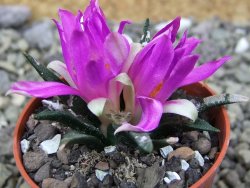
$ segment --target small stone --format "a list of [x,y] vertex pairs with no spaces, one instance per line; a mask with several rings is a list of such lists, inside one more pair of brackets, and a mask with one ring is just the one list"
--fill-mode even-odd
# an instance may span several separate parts
[[189,186],[194,184],[197,180],[199,180],[202,175],[199,169],[195,169],[189,168],[186,172],[186,180]]
[[163,177],[165,178],[163,179],[166,184],[168,184],[172,181],[167,177]]
[[177,172],[181,171],[181,160],[178,158],[174,157],[173,156],[170,160],[165,163],[166,169],[166,171],[172,171]]
[[15,5],[11,5],[13,6],[0,6],[0,28],[17,27],[21,26],[22,25],[26,22],[27,22],[31,15],[31,11],[29,7],[25,6]]
[[75,166],[74,165],[70,165],[70,169],[68,170],[73,171],[75,170]]
[[38,22],[34,24],[29,28],[25,30],[23,34],[25,38],[31,47],[37,47],[40,49],[47,49],[51,47],[54,41],[54,38],[52,29],[52,25],[49,21],[45,20],[47,21]]
[[250,151],[248,150],[242,149],[244,150],[240,150],[238,153],[238,156],[241,163],[248,166],[246,167],[249,167],[250,165]]
[[197,159],[194,158],[189,161],[190,167],[194,169],[198,169],[200,167],[199,162]]
[[215,159],[216,154],[218,151],[218,147],[212,147],[208,155],[209,159]]
[[104,148],[105,154],[110,154],[116,151],[116,146],[108,146]]
[[95,170],[95,174],[98,180],[99,179],[101,181],[103,181],[105,177],[106,176],[110,173],[108,172],[107,172],[99,170]]
[[68,164],[69,163],[69,159],[68,159],[70,154],[70,150],[69,150],[65,148],[63,149],[61,151],[61,149],[57,151],[57,158],[64,164]]
[[185,171],[189,168],[190,165],[184,160],[181,160],[181,169]]
[[20,142],[21,146],[21,149],[23,153],[25,153],[29,150],[30,146],[30,141],[29,141],[25,139],[24,139]]
[[12,96],[12,100],[11,101],[13,105],[20,107],[22,104],[23,106],[23,104],[25,101],[26,97],[22,95],[14,94],[10,95]]
[[183,159],[187,161],[194,157],[195,152],[190,148],[188,147],[181,147],[175,150],[170,153],[169,152],[168,159],[169,160],[174,156],[178,158]]
[[21,39],[17,42],[16,46],[17,44],[18,50],[19,50],[24,52],[28,50],[29,46],[26,40],[22,39]]
[[77,188],[88,187],[87,182],[83,176],[80,174],[82,173],[76,172],[73,177],[70,185],[70,188]]
[[173,145],[179,142],[179,138],[177,137],[168,137],[167,139],[166,137],[166,142],[171,145]]
[[0,187],[4,187],[4,185],[8,178],[12,175],[11,171],[8,170],[4,164],[0,163],[0,175],[1,173],[0,178]]
[[197,141],[199,137],[199,134],[201,134],[197,131],[191,131],[184,133],[184,137],[186,137],[192,141]]
[[44,163],[45,165],[45,159],[46,161],[47,155],[43,152],[26,152],[23,156],[23,162],[25,167],[28,172],[32,172],[38,170]]
[[203,131],[203,135],[209,140],[211,140],[211,139],[210,135],[208,131]]
[[40,148],[48,154],[51,154],[56,153],[59,147],[59,146],[61,139],[61,135],[59,134],[55,135],[51,140],[47,140],[43,141],[40,145]]
[[45,124],[46,123],[42,123],[38,125],[37,125],[34,130],[34,133],[37,137],[39,142],[44,142],[42,141],[47,140],[53,138],[53,137],[56,133],[56,128],[54,126]]
[[201,154],[206,154],[210,151],[211,147],[211,143],[210,140],[206,139],[208,138],[202,137],[200,138],[192,144],[192,146],[194,150],[198,150]]
[[6,94],[6,93],[10,88],[11,83],[9,78],[8,73],[2,70],[0,70],[0,79],[1,77],[0,82],[1,89],[0,92],[0,96],[2,93],[2,95]]
[[44,179],[42,183],[42,188],[68,188],[68,186],[66,182],[51,178],[46,178],[48,179]]
[[243,53],[247,51],[249,47],[249,43],[247,39],[244,37],[242,37],[237,43],[236,47],[235,48],[235,53],[239,54]]
[[138,187],[154,187],[163,179],[165,174],[165,170],[164,167],[159,167],[159,165],[156,161],[151,167],[143,168],[137,168],[137,175],[138,173],[137,183]]
[[180,176],[175,172],[169,171],[167,171],[166,174],[170,181],[177,180],[181,180]]
[[160,148],[160,152],[163,158],[167,158],[169,153],[171,153],[173,150],[172,146],[165,146],[167,147]]
[[26,125],[30,131],[33,131],[37,124],[37,120],[35,120],[33,115],[31,115],[26,123]]
[[95,166],[95,168],[101,170],[101,171],[105,171],[109,170],[109,164],[107,162],[103,162],[102,161],[98,162]]
[[36,173],[34,177],[34,180],[37,182],[42,182],[42,180],[43,180],[50,177],[50,164],[49,162],[47,163],[41,167],[40,168]]
[[231,170],[226,174],[225,179],[226,183],[231,187],[237,187],[237,186],[240,182],[239,176],[237,172],[235,170]]
[[195,151],[195,155],[194,158],[198,160],[200,166],[204,166],[204,159],[200,153],[198,152],[200,151]]
[[137,188],[136,184],[132,182],[122,182],[119,187],[122,188]]

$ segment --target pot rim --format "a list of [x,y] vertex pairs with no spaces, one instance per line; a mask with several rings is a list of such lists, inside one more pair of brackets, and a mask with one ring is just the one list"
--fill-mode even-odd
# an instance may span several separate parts
[[[33,111],[33,109],[39,107],[41,99],[37,98],[31,98],[20,114],[14,131],[13,140],[13,149],[14,157],[16,164],[16,165],[19,170],[19,171],[27,183],[33,188],[38,188],[38,186],[31,178],[26,171],[23,164],[21,154],[20,140],[18,135],[22,126],[24,130],[24,128],[23,124],[28,121],[29,115],[24,121],[24,117],[31,114]],[[214,163],[206,173],[195,183],[190,187],[192,188],[197,188],[205,186],[204,184],[206,181],[208,179],[215,174],[216,169],[217,170],[226,154],[227,149],[229,144],[230,132],[230,123],[228,115],[226,110],[224,107],[220,107],[222,112],[223,118],[225,122],[225,124],[223,127],[225,131],[223,132],[225,133],[224,138],[222,141],[220,151]],[[215,93],[208,85],[200,82],[198,83],[194,83],[202,87],[203,87],[207,90],[210,95],[214,95]]]

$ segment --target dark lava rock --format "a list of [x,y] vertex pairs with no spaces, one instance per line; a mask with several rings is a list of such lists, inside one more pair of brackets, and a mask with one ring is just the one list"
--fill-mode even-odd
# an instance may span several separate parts
[[182,180],[173,180],[168,186],[168,188],[183,188],[184,187],[184,183],[186,183]]
[[145,156],[141,156],[140,158],[141,162],[149,166],[150,166],[155,163],[156,158],[155,158],[154,154],[149,154]]
[[200,179],[202,175],[199,169],[195,169],[189,168],[186,172],[186,173],[185,177],[188,185],[192,185],[193,184],[198,180]]
[[123,182],[120,184],[120,188],[137,188],[137,187],[134,183],[130,182]]
[[42,188],[68,188],[68,186],[66,182],[51,178],[46,178],[48,179],[44,179],[42,183]]
[[28,152],[23,155],[23,162],[25,167],[28,172],[32,172],[37,170],[44,164],[45,164],[47,156],[44,152],[40,151],[38,152]]
[[76,163],[78,160],[81,154],[80,150],[76,149],[77,150],[72,150],[69,155],[68,158],[69,163]]
[[55,160],[52,160],[51,165],[53,168],[59,168],[62,164],[62,162],[57,159],[53,159]]
[[34,178],[36,182],[42,182],[42,180],[43,180],[50,177],[50,162],[47,163],[40,168],[35,174]]
[[113,177],[109,175],[107,175],[102,182],[99,183],[99,188],[108,188],[112,187],[113,181]]
[[91,188],[94,187],[98,187],[98,186],[100,182],[95,175],[96,174],[92,174],[90,178],[87,183],[89,188],[90,186]]
[[112,160],[118,164],[124,163],[125,161],[125,157],[119,152],[114,152],[110,157]]
[[194,169],[198,169],[200,167],[199,162],[197,159],[194,158],[190,160],[189,163],[190,167]]
[[203,170],[202,168],[202,173],[203,175],[211,168],[212,164],[213,163],[207,162],[205,162],[203,168],[202,166]]
[[158,163],[156,163],[152,166],[147,168],[142,168],[144,169],[139,168],[137,169],[138,173],[137,183],[139,188],[150,188],[154,187],[163,179],[165,172],[165,168],[162,166],[161,168]]
[[77,188],[88,187],[87,182],[84,177],[85,176],[80,175],[82,174],[78,172],[76,172],[73,176],[70,186],[70,188]]
[[172,171],[177,172],[181,171],[181,160],[178,158],[174,157],[173,156],[170,160],[165,163],[166,169],[166,171]]
[[45,124],[42,123],[42,124],[37,125],[34,130],[34,132],[36,136],[37,137],[39,142],[53,138],[53,137],[56,133],[56,128],[54,126]]
[[200,138],[192,144],[192,146],[194,150],[198,150],[202,155],[207,154],[211,149],[211,144],[210,140],[206,139],[208,138],[202,137]]
[[56,179],[60,180],[64,180],[66,177],[65,172],[66,171],[61,168],[59,168],[55,170],[57,171],[53,173],[53,177]]

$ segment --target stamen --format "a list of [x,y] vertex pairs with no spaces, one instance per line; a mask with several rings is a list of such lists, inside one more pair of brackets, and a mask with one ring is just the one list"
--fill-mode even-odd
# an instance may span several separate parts
[[104,65],[107,70],[109,71],[110,69],[110,64],[107,63]]

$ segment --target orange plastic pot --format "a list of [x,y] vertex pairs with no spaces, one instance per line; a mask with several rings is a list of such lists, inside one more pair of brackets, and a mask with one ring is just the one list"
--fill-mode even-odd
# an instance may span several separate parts
[[[228,116],[226,111],[224,107],[218,107],[220,108],[215,108],[208,112],[209,114],[210,120],[216,127],[220,129],[220,133],[218,133],[220,152],[218,152],[217,157],[213,165],[204,176],[191,186],[191,188],[208,188],[212,187],[214,177],[218,168],[222,161],[226,153],[228,146],[229,142],[230,130],[230,124]],[[25,169],[23,164],[22,159],[20,144],[21,139],[25,129],[26,122],[28,121],[29,117],[34,111],[36,109],[41,105],[41,99],[33,98],[29,102],[23,110],[18,120],[14,133],[14,141],[13,148],[14,156],[16,163],[18,169],[23,177],[26,181],[32,188],[39,187],[29,176]],[[195,96],[204,97],[210,96],[215,94],[206,84],[200,83],[197,83],[184,87],[188,94],[191,94]]]

